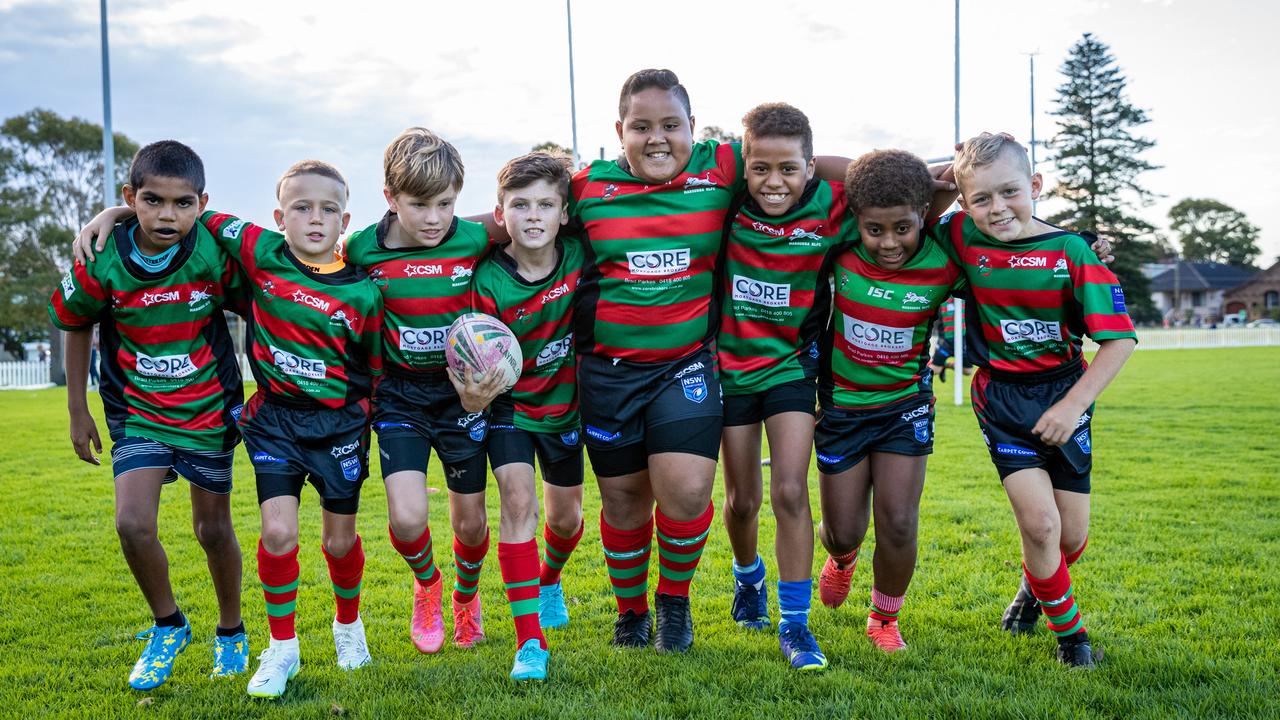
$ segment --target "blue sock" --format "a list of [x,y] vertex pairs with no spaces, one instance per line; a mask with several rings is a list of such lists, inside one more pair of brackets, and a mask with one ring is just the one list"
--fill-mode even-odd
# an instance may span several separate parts
[[780,609],[780,618],[779,627],[780,631],[788,623],[797,623],[803,626],[807,626],[812,590],[812,578],[801,581],[779,581],[777,585]]
[[740,566],[735,560],[733,564],[733,573],[738,583],[754,586],[758,590],[762,587],[766,576],[766,570],[760,557],[757,555],[753,563],[747,566]]

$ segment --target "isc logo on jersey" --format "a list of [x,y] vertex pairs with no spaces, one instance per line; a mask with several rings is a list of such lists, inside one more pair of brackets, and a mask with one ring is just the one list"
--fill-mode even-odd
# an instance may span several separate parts
[[301,357],[269,344],[269,349],[272,355],[274,364],[285,374],[316,379],[323,379],[326,374],[326,364],[320,360]]
[[732,283],[732,298],[736,301],[746,302],[769,307],[786,307],[790,305],[790,292],[791,288],[789,284],[775,284],[762,282],[740,275],[734,275]]
[[435,352],[444,350],[448,327],[422,328],[401,328],[399,335],[399,350],[410,352]]
[[627,253],[627,263],[630,273],[636,275],[663,276],[672,275],[687,271],[690,266],[690,248],[678,248],[674,249]]
[[867,322],[844,316],[844,334],[847,341],[854,346],[868,351],[887,352],[907,352],[913,347],[914,328],[896,328]]
[[540,368],[544,366],[557,361],[568,356],[572,348],[572,332],[559,340],[548,343],[537,355],[535,367]]
[[1004,341],[1010,343],[1021,341],[1044,342],[1063,340],[1059,322],[1053,321],[1004,319],[999,322]]
[[184,354],[152,357],[139,352],[136,357],[136,369],[138,374],[150,377],[171,378],[182,378],[196,372],[197,368],[192,361],[189,354]]

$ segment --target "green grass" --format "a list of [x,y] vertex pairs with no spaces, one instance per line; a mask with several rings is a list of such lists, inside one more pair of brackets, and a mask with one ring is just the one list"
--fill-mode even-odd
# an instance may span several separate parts
[[[304,493],[299,620],[304,666],[282,702],[251,701],[243,692],[247,678],[210,682],[210,640],[216,612],[202,553],[191,535],[189,499],[181,484],[166,489],[160,522],[177,594],[197,633],[168,684],[146,696],[127,689],[124,679],[142,644],[131,639],[150,619],[120,554],[113,527],[110,471],[77,462],[66,438],[65,390],[1,392],[0,497],[5,507],[0,549],[0,717],[40,717],[469,717],[1275,717],[1280,661],[1280,440],[1280,348],[1137,353],[1101,402],[1095,424],[1096,465],[1090,547],[1075,572],[1077,595],[1103,663],[1092,672],[1069,671],[1053,661],[1053,639],[1042,628],[1033,638],[1010,638],[997,631],[998,618],[1018,579],[1018,547],[1015,526],[968,409],[950,406],[950,385],[940,387],[937,442],[922,507],[919,567],[901,618],[910,650],[889,658],[873,648],[863,634],[871,563],[857,571],[850,603],[834,612],[815,603],[811,624],[832,663],[825,675],[800,675],[785,668],[774,635],[747,633],[729,622],[730,553],[718,520],[694,586],[696,647],[684,657],[658,657],[651,651],[615,651],[607,643],[615,612],[599,547],[597,493],[588,479],[586,536],[564,574],[573,623],[552,633],[552,680],[545,685],[516,687],[506,680],[515,643],[493,551],[481,579],[489,641],[471,652],[447,648],[436,656],[419,656],[408,642],[409,574],[386,540],[385,493],[376,478],[366,484],[360,521],[368,557],[362,607],[375,664],[350,674],[335,668],[329,626],[333,605],[319,543],[319,505],[310,489]],[[245,562],[244,614],[256,655],[268,637],[253,557],[257,519],[251,471],[240,452],[233,501]],[[437,563],[450,572],[448,520],[443,492],[431,496]],[[772,547],[772,520],[766,507],[761,521],[762,548]],[[490,486],[491,523],[496,530],[497,493]],[[433,460],[432,487],[444,487]]]

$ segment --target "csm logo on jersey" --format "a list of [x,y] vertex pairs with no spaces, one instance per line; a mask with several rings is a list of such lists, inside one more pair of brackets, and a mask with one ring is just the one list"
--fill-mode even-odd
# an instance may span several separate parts
[[413,328],[408,327],[400,329],[399,340],[399,347],[401,351],[416,352],[430,352],[443,351],[448,327],[422,328]]
[[786,307],[790,305],[790,292],[791,288],[789,284],[775,284],[762,282],[740,275],[734,275],[732,285],[732,298],[736,301],[746,302],[769,307]]
[[1005,319],[1000,321],[1002,335],[1005,342],[1031,341],[1036,342],[1061,341],[1063,339],[1059,322],[1054,321]]
[[913,328],[895,328],[862,321],[846,316],[844,316],[844,335],[847,341],[854,346],[868,351],[887,352],[907,352],[913,345]]
[[275,364],[285,374],[316,379],[324,379],[326,372],[326,364],[320,360],[301,357],[287,351],[282,350],[270,344],[269,348]]
[[542,367],[568,356],[572,349],[572,332],[559,340],[548,343],[537,355],[535,367]]
[[1048,268],[1048,258],[1044,256],[1026,255],[1017,255],[1009,258],[1008,261],[1010,268]]
[[676,249],[651,251],[645,252],[627,252],[627,262],[629,271],[635,275],[666,276],[688,271],[690,264],[690,248],[678,248]]
[[146,306],[150,306],[157,303],[165,303],[179,301],[181,292],[177,290],[170,290],[156,293],[148,292],[144,292],[141,297],[141,302]]
[[136,369],[139,374],[150,377],[175,378],[182,378],[196,372],[197,368],[192,361],[189,354],[158,356],[153,357],[138,352],[136,359]]

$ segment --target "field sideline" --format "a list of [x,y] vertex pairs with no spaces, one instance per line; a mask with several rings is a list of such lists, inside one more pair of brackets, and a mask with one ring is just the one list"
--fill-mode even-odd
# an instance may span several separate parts
[[[0,491],[8,516],[0,532],[0,659],[0,717],[471,717],[1276,717],[1280,684],[1280,347],[1137,353],[1100,404],[1094,424],[1097,470],[1089,549],[1073,574],[1086,624],[1106,659],[1092,672],[1068,671],[1053,660],[1054,641],[1043,627],[1031,638],[1006,638],[996,624],[1019,578],[1016,529],[969,408],[950,405],[951,384],[940,386],[936,447],[923,500],[919,567],[901,616],[909,651],[890,657],[875,649],[863,634],[871,576],[869,537],[848,604],[833,612],[814,601],[811,625],[832,664],[823,675],[802,675],[786,669],[774,635],[743,632],[730,621],[730,551],[718,516],[693,588],[696,640],[692,652],[678,658],[608,647],[615,610],[599,545],[598,495],[588,477],[586,534],[564,573],[572,623],[548,635],[552,650],[551,679],[546,685],[516,686],[507,680],[515,639],[497,567],[497,487],[490,483],[489,504],[494,543],[480,581],[488,640],[472,652],[447,647],[437,656],[418,655],[407,639],[411,575],[387,541],[385,495],[376,468],[365,486],[360,521],[367,556],[362,609],[375,664],[348,674],[336,669],[330,627],[333,601],[319,545],[319,508],[313,490],[304,491],[298,624],[304,667],[281,702],[252,701],[244,692],[247,676],[216,683],[207,679],[216,611],[202,554],[190,531],[190,506],[184,482],[165,490],[160,522],[178,598],[196,633],[169,683],[148,695],[128,690],[125,677],[143,644],[131,638],[151,621],[121,555],[113,527],[109,458],[100,469],[78,462],[69,446],[64,389],[0,392],[5,444],[0,450]],[[253,558],[258,525],[252,475],[243,451],[238,453],[233,504],[245,564],[244,611],[254,656],[267,644],[266,621]],[[444,492],[431,496],[436,561],[448,578],[453,570]],[[772,523],[766,491],[760,543],[773,582]],[[434,457],[429,484],[444,488]],[[816,471],[811,495],[817,519]]]

